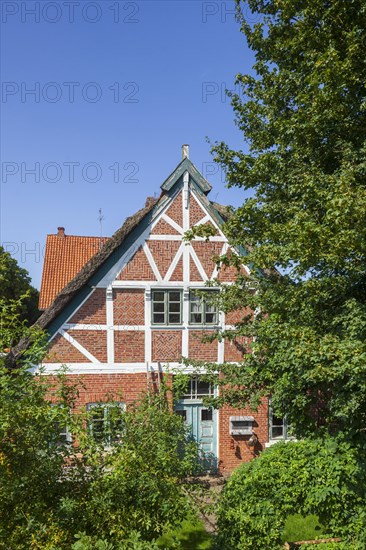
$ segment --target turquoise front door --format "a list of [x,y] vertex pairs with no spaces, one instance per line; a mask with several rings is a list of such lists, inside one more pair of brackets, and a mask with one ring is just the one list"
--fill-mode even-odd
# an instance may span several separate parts
[[189,402],[182,400],[177,403],[175,407],[175,412],[184,418],[185,422],[189,425],[193,438],[199,443],[200,459],[203,466],[206,471],[215,471],[217,467],[217,411],[203,405],[202,402]]

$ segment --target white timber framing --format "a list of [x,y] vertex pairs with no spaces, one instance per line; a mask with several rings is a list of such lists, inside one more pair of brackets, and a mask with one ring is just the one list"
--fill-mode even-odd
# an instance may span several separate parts
[[[154,369],[154,363],[152,359],[152,330],[164,331],[169,330],[182,330],[182,357],[189,357],[189,332],[193,330],[230,330],[235,327],[225,325],[225,315],[220,312],[218,327],[190,325],[189,320],[189,294],[190,288],[205,288],[207,280],[217,277],[218,269],[216,265],[211,275],[206,272],[192,245],[182,242],[182,235],[190,229],[190,203],[194,199],[202,210],[202,217],[194,226],[210,222],[218,232],[218,235],[210,237],[210,242],[223,242],[221,254],[227,253],[230,245],[217,223],[208,212],[200,197],[196,194],[189,183],[189,173],[185,172],[183,176],[183,187],[178,190],[170,200],[166,202],[156,215],[153,221],[123,255],[75,310],[56,334],[61,334],[93,364],[76,364],[70,363],[71,372],[91,370],[95,372],[95,364],[104,372],[131,372],[146,372],[146,363]],[[152,315],[151,290],[157,288],[172,288],[182,290],[183,294],[182,319],[182,325],[152,326]],[[132,288],[144,290],[145,300],[144,325],[115,325],[113,315],[113,289],[124,289]],[[114,335],[116,331],[145,331],[145,363],[115,363],[114,350]],[[106,324],[100,324],[70,323],[69,321],[90,297],[96,288],[104,288],[106,292]],[[87,330],[106,331],[107,345],[107,363],[105,367],[72,336],[68,334],[67,330]],[[125,281],[116,279],[131,260],[141,246],[157,281]],[[181,245],[175,255],[163,279],[148,244],[148,240],[175,241],[180,241]],[[182,192],[182,227],[166,214],[172,203],[177,197]],[[180,234],[177,235],[151,235],[151,231],[162,218]],[[204,281],[190,283],[190,257],[192,259]],[[183,278],[182,282],[169,280],[182,257],[183,264]],[[224,362],[224,341],[218,343],[217,362]],[[204,237],[196,237],[196,241],[206,241]],[[243,267],[249,272],[248,266]],[[52,365],[48,364],[47,369]]]
[[184,243],[182,243],[179,248],[169,268],[168,269],[164,279],[164,281],[169,281],[173,273],[176,268],[178,263],[182,256],[184,249]]
[[[73,374],[77,375],[84,374],[132,374],[141,373],[146,376],[146,363],[115,363],[112,365],[108,363],[100,363],[96,364],[89,362],[84,363],[42,363],[38,368],[37,366],[33,372],[41,374],[53,374],[66,366],[67,374]],[[183,372],[189,374],[195,372],[195,369],[177,362],[149,362],[149,372],[163,372],[170,373],[174,370],[179,368]],[[203,369],[201,373],[205,373]]]
[[145,366],[146,364],[150,365],[152,360],[152,333],[151,326],[152,322],[151,303],[151,288],[145,290],[145,349]]
[[[189,335],[188,331],[189,319],[189,294],[190,272],[190,250],[191,246],[184,244],[183,253],[183,300],[182,323],[182,357],[188,357],[189,353]],[[189,231],[190,211],[190,200],[189,177],[189,173],[186,171],[183,176],[183,191],[182,210],[183,232]]]
[[113,364],[114,362],[114,309],[113,290],[112,285],[109,285],[106,290],[106,309],[107,331],[107,362]]
[[162,281],[162,277],[156,264],[152,254],[150,250],[146,241],[143,245],[143,249],[148,260],[150,266],[155,276],[158,281]]
[[99,364],[100,362],[85,348],[73,337],[68,333],[62,329],[59,329],[59,333],[71,344],[88,359],[93,363],[95,364]]
[[[160,218],[164,220],[169,224],[177,231],[182,235],[183,233],[183,228],[178,225],[180,224],[177,223],[165,213],[164,212]],[[152,229],[157,223],[156,221],[154,225],[153,223]]]

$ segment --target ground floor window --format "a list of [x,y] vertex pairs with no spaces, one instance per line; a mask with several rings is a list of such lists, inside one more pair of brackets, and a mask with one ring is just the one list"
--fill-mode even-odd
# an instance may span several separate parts
[[288,421],[287,416],[277,416],[270,407],[269,414],[269,440],[286,440],[291,437],[290,432],[290,427]]
[[[56,446],[61,447],[68,445],[72,443],[72,435],[67,424],[67,420],[66,420],[70,413],[70,410],[63,405],[55,404],[51,405],[53,415],[56,415],[57,420],[55,420],[53,424],[57,437],[55,442]],[[59,419],[62,418],[62,420]]]
[[125,409],[125,404],[121,402],[115,403],[90,403],[87,405],[88,415],[88,425],[89,431],[93,438],[96,442],[105,446],[109,446],[114,443],[118,442],[122,437],[123,433],[123,412]]

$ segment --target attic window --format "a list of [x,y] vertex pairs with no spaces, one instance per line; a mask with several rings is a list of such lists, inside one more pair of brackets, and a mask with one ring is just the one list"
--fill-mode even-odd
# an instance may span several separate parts
[[208,291],[202,292],[199,294],[192,291],[190,293],[190,323],[193,324],[216,325],[218,321],[218,308],[209,298],[213,298],[217,291]]
[[171,325],[182,324],[182,292],[178,290],[154,290],[152,293],[152,324]]

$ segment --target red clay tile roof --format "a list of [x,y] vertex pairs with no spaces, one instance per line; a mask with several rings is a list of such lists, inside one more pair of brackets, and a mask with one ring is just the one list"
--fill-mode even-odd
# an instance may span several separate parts
[[103,237],[76,236],[70,235],[60,236],[52,234],[47,237],[41,287],[39,301],[39,310],[46,310],[58,294],[75,276],[90,259],[99,251],[101,247],[109,238]]

